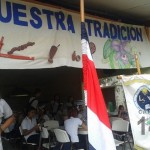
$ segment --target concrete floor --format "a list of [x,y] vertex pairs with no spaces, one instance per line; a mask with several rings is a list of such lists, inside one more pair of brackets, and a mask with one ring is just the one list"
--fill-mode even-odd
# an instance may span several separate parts
[[[27,148],[26,146],[22,146],[19,142],[20,141],[10,141],[2,139],[4,140],[2,140],[3,144],[3,150],[30,150],[34,148]],[[125,150],[130,150],[130,148],[128,144],[125,145]],[[118,146],[117,149],[118,150],[122,150],[122,146]],[[132,145],[132,150],[133,150],[133,143]]]

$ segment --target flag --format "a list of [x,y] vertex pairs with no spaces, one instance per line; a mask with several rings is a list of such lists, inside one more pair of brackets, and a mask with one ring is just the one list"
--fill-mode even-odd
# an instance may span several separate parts
[[130,120],[131,127],[134,140],[134,145],[136,149],[137,146],[137,149],[150,150],[150,107],[150,75],[148,74],[142,74],[140,75],[122,76],[121,75],[122,81],[121,79],[125,95],[126,101],[127,106]]
[[116,146],[115,145],[113,136],[109,121],[106,107],[100,86],[95,67],[90,50],[89,46],[89,42],[84,22],[81,22],[81,35],[82,53],[83,73],[84,90],[85,96],[85,101],[87,104],[87,113],[88,133],[88,137],[90,145],[89,149],[102,150],[116,150]]

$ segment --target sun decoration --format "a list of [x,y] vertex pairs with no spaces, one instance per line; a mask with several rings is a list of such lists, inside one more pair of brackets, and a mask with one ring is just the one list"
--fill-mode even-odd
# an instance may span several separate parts
[[142,91],[142,92],[145,96],[148,92],[147,88],[143,88]]

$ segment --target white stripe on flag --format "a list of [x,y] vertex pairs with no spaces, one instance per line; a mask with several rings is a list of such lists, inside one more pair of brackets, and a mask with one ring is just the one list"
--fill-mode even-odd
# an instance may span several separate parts
[[87,108],[88,116],[88,131],[89,143],[97,150],[116,150],[116,147],[114,141],[112,140],[113,138],[111,129],[110,129],[98,119],[97,115],[92,112],[89,108]]
[[82,54],[86,54],[87,55],[89,60],[93,61],[92,56],[90,50],[89,44],[88,41],[87,41],[84,39],[81,40],[82,48]]

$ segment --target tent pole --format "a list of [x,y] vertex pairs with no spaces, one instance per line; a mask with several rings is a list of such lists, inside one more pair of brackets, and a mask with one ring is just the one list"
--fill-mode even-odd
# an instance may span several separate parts
[[80,0],[80,12],[81,18],[81,22],[84,22],[85,21],[84,12],[84,0]]
[[135,57],[136,66],[137,70],[139,76],[141,73],[139,61],[137,54],[134,55]]

